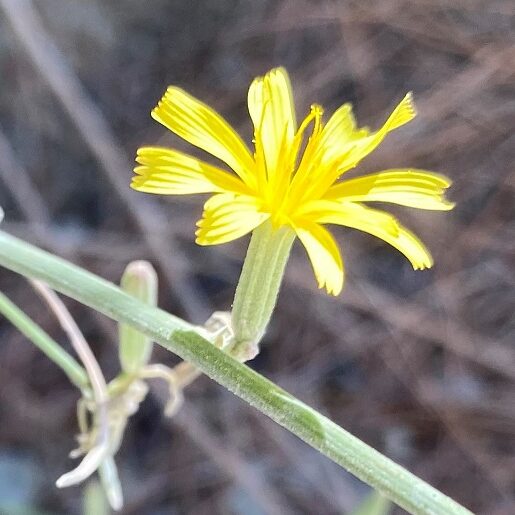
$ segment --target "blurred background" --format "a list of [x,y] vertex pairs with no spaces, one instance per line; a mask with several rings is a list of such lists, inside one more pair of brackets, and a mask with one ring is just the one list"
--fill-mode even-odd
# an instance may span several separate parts
[[[498,515],[515,513],[515,276],[514,272],[515,54],[515,9],[511,0],[254,1],[110,0],[0,0],[0,204],[7,214],[2,228],[116,282],[130,259],[149,259],[160,273],[160,306],[193,322],[203,322],[214,309],[229,309],[247,241],[205,249],[194,245],[193,234],[203,197],[161,198],[132,192],[128,186],[137,146],[157,143],[192,150],[151,119],[149,114],[168,84],[180,85],[224,114],[250,142],[251,127],[246,108],[246,91],[252,78],[279,64],[287,67],[292,79],[299,117],[316,101],[330,111],[350,100],[361,124],[377,128],[407,91],[413,90],[420,115],[411,124],[395,132],[359,168],[358,172],[408,166],[440,171],[453,179],[454,212],[442,213],[390,208],[428,244],[436,261],[434,269],[416,273],[399,253],[372,237],[338,227],[334,232],[341,245],[348,271],[345,291],[336,299],[318,291],[303,249],[295,246],[275,317],[258,356],[251,366],[475,512]],[[201,378],[187,390],[186,406],[172,421],[164,418],[159,397],[151,394],[131,421],[117,460],[126,497],[123,514],[348,514],[368,492],[367,487],[207,378]],[[53,481],[75,464],[66,457],[75,444],[77,392],[60,371],[4,320],[0,319],[0,514],[25,513],[80,514],[81,488],[57,490]],[[65,300],[98,357],[108,379],[118,372],[116,324],[74,302]],[[52,316],[23,279],[1,269],[0,288],[60,342],[69,345]],[[171,354],[155,348],[154,361],[175,364]]]

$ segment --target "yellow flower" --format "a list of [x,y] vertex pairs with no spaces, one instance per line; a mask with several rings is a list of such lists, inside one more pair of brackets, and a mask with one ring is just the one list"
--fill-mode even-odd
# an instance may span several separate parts
[[379,145],[388,133],[413,119],[416,114],[411,93],[406,95],[379,130],[373,132],[366,128],[357,128],[350,104],[343,104],[324,124],[322,106],[312,105],[309,113],[298,128],[288,73],[282,68],[276,68],[253,81],[248,92],[248,107],[254,127],[254,153],[250,150],[229,124],[215,111],[179,88],[170,86],[151,116],[179,136],[225,163],[233,172],[227,171],[173,149],[154,147],[143,147],[138,150],[132,188],[144,192],[162,194],[210,193],[196,233],[198,245],[211,245],[229,242],[250,232],[269,219],[274,228],[288,226],[305,246],[320,288],[325,287],[330,294],[338,295],[342,288],[344,275],[343,262],[336,242],[324,225],[335,224],[362,230],[382,239],[404,254],[416,270],[432,266],[430,253],[417,237],[405,228],[390,214],[365,206],[363,202],[388,202],[421,209],[448,210],[454,206],[444,198],[444,191],[450,184],[450,180],[441,175],[417,169],[394,169],[341,181],[340,176],[355,166]]

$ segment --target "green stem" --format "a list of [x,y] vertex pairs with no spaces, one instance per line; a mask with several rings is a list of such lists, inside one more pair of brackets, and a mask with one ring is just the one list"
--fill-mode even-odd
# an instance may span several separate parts
[[218,349],[197,333],[195,327],[174,316],[145,304],[122,291],[114,285],[74,265],[4,233],[0,232],[0,264],[18,273],[43,280],[51,287],[101,312],[119,322],[127,323],[146,334],[164,347],[196,365],[206,374],[318,450],[407,510],[415,514],[451,515],[470,514],[468,510],[412,474],[248,367]]
[[235,295],[232,312],[232,325],[235,335],[236,344],[233,353],[237,354],[237,346],[252,343],[257,344],[263,336],[270,319],[276,303],[285,268],[295,236],[294,231],[287,227],[273,228],[272,223],[268,221],[257,228],[253,232]]
[[52,361],[63,370],[73,384],[82,390],[89,388],[89,381],[86,372],[81,365],[56,342],[40,327],[4,295],[0,291],[0,312],[23,334],[47,356]]
[[84,490],[83,497],[83,506],[82,515],[110,515],[111,511],[107,501],[106,496],[100,483],[98,480],[91,480],[89,482]]

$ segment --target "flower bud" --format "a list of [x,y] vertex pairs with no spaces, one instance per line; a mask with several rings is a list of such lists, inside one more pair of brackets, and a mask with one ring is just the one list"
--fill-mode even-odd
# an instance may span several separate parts
[[[152,341],[146,336],[140,332],[126,324],[119,324],[119,357],[122,369],[126,373],[133,374],[148,363],[152,349]],[[121,287],[124,291],[145,303],[154,306],[157,304],[157,299],[158,281],[156,272],[150,263],[146,261],[133,261],[127,266],[121,280]]]

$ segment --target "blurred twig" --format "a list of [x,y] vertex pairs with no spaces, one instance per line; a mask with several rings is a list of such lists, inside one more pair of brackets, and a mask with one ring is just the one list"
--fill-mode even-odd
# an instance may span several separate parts
[[50,215],[45,202],[39,191],[34,185],[26,169],[24,168],[16,157],[14,151],[0,126],[0,176],[16,200],[21,210],[29,221],[37,234],[44,237],[46,227],[48,227],[50,220]]

